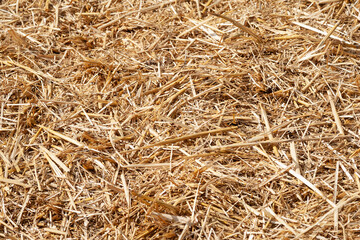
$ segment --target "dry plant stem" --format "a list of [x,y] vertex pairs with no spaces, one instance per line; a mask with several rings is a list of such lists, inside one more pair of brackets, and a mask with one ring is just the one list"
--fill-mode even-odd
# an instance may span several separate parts
[[295,164],[295,168],[297,173],[300,174],[301,174],[301,171],[299,162],[296,152],[295,142],[290,142],[290,153],[293,160]]
[[[145,203],[145,204],[150,205],[154,202],[167,208],[175,213],[176,213],[180,210],[177,209],[177,207],[171,205],[159,200],[157,200],[152,197],[151,197],[136,193],[135,191],[131,191],[130,189],[130,193],[134,196],[137,197],[137,198]],[[109,183],[108,183],[107,187],[112,190],[119,192],[122,192],[122,190],[116,187]],[[150,202],[152,203],[147,203]]]
[[[271,142],[274,138],[271,131],[270,131],[271,129],[270,124],[268,119],[267,114],[265,110],[261,104],[260,103],[261,115],[264,121],[266,129],[266,132],[269,132],[268,137]],[[279,154],[278,150],[276,146],[273,146],[273,150],[275,155],[276,155],[278,158]]]
[[177,1],[175,0],[170,0],[168,1],[162,2],[158,4],[156,4],[152,6],[144,8],[142,8],[139,10],[130,11],[124,14],[119,17],[99,26],[98,25],[98,29],[102,29],[110,26],[116,23],[120,20],[134,13],[144,13],[148,11],[154,10],[158,8],[160,8],[173,3]]
[[297,231],[290,226],[280,217],[270,208],[268,206],[266,209],[265,207],[265,211],[271,215],[272,216],[283,225],[290,231],[295,235],[297,234]]
[[328,96],[331,107],[332,112],[335,120],[336,125],[338,130],[341,135],[344,135],[344,131],[342,126],[341,121],[338,114],[336,110],[335,104],[331,96],[332,96],[330,91],[328,91]]
[[[334,197],[333,201],[336,205],[337,201],[338,189],[339,169],[340,163],[341,162],[337,161],[336,166],[335,176],[334,191]],[[338,232],[339,222],[339,209],[336,209],[334,213],[334,229],[337,235]]]
[[259,136],[252,137],[252,138],[247,141],[249,142],[255,142],[263,139],[270,134],[278,131],[281,131],[281,129],[287,126],[293,122],[289,121],[286,121],[288,122],[285,122],[277,126],[275,126],[268,131],[265,132],[258,135]]
[[251,36],[255,38],[259,43],[262,43],[263,41],[262,37],[255,33],[249,28],[245,26],[237,21],[234,20],[230,18],[229,17],[214,13],[209,13],[215,16],[219,17],[231,22],[232,23],[237,27],[243,31],[247,33]]
[[331,136],[328,136],[310,137],[294,139],[277,139],[264,141],[250,142],[243,142],[231,144],[230,145],[214,146],[209,149],[213,150],[225,150],[231,148],[246,147],[259,145],[266,144],[274,144],[292,142],[300,142],[315,141],[328,140],[332,140],[351,137],[351,135],[335,135]]
[[320,49],[320,48],[329,38],[339,25],[341,23],[339,22],[334,25],[334,26],[327,34],[320,42],[317,46],[316,49]]
[[70,170],[55,154],[49,151],[49,150],[44,147],[40,145],[39,147],[40,149],[46,157],[48,157],[54,162],[66,172],[69,172]]
[[203,21],[191,28],[181,33],[176,37],[179,38],[184,35],[185,35],[190,32],[200,27],[211,20],[212,20],[211,18],[209,19],[207,19]]
[[258,188],[260,188],[264,186],[275,179],[287,172],[295,166],[294,162],[293,164],[292,164],[287,167],[283,169],[277,173],[272,177],[259,185]]
[[27,184],[22,183],[22,181],[21,180],[17,180],[2,178],[1,176],[0,181],[0,182],[12,184],[15,184],[25,188],[30,188],[31,186]]
[[38,125],[38,126],[55,135],[79,147],[84,147],[84,144],[83,144],[76,140],[64,135],[65,134],[62,134],[47,127],[40,125]]
[[170,144],[183,141],[185,140],[197,138],[203,136],[219,133],[224,132],[233,131],[231,130],[235,130],[239,127],[229,127],[227,128],[222,128],[208,131],[192,134],[179,137],[175,138],[170,138],[170,139],[155,143],[151,144],[138,148],[130,150],[124,151],[122,153],[133,151],[138,151],[136,150],[151,148],[157,146],[161,146]]

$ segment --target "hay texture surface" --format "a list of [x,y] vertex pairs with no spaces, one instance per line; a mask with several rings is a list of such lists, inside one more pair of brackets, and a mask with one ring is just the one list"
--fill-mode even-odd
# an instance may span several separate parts
[[21,1],[3,0],[0,4],[0,238],[9,239],[360,239],[360,146],[359,141],[360,79],[359,75],[360,37],[360,2],[356,0],[247,0],[220,1],[216,0],[129,0],[125,1],[109,0]]

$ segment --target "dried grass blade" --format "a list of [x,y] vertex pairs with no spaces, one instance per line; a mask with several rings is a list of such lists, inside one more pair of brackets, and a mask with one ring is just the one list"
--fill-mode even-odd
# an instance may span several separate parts
[[110,22],[103,24],[97,28],[100,30],[107,27],[112,25],[114,24],[123,18],[130,15],[134,13],[142,13],[148,11],[154,10],[170,4],[176,2],[176,0],[171,0],[163,2],[162,2],[149,7],[143,8],[139,10],[129,11],[119,17],[115,19],[110,21]]
[[[167,116],[169,117],[173,115],[180,107],[187,103],[187,102],[192,101],[214,90],[223,86],[223,84],[219,84],[206,90],[188,99],[184,100],[180,100],[179,103],[172,107],[174,108],[169,112]],[[190,84],[187,87],[192,85]]]
[[137,236],[136,235],[135,240],[143,239],[147,239],[146,237],[151,234],[159,228],[156,227],[152,227],[142,232]]
[[61,178],[65,178],[65,176],[59,168],[52,160],[46,152],[42,151],[43,154],[48,161],[50,166],[56,175],[57,177]]
[[[335,179],[334,186],[334,192],[333,197],[334,195],[333,201],[336,205],[338,194],[338,187],[339,173],[339,169],[340,163],[338,160],[336,163]],[[339,211],[337,208],[334,213],[334,229],[336,234],[337,234],[339,225]]]
[[122,171],[121,176],[121,178],[124,190],[125,196],[128,206],[129,210],[131,207],[131,201],[130,194],[127,182],[126,181],[124,171]]
[[[273,141],[274,139],[274,137],[273,137],[269,121],[267,115],[267,113],[261,103],[260,105],[261,115],[263,120],[265,124],[266,130],[267,133],[268,131],[268,137],[270,141]],[[274,144],[273,149],[274,154],[278,157],[279,155],[279,153],[277,148]]]
[[43,153],[47,154],[54,162],[66,172],[69,172],[70,170],[56,155],[44,147],[40,145],[39,147]]
[[29,188],[32,186],[27,184],[22,183],[22,180],[17,179],[17,180],[5,178],[0,177],[0,182],[11,184],[13,184],[21,186],[25,188]]
[[287,172],[296,165],[293,163],[287,167],[283,169],[267,180],[259,185],[258,188],[261,188],[270,182],[277,178],[283,174]]
[[211,20],[213,19],[210,18],[208,19],[207,19],[197,24],[189,29],[186,30],[178,35],[177,38],[179,38],[184,35],[200,27]]
[[271,141],[269,140],[265,141],[251,142],[242,142],[233,144],[217,146],[210,147],[211,150],[225,150],[231,148],[242,147],[246,147],[264,144],[273,144],[291,142],[300,142],[313,141],[328,140],[332,140],[341,138],[345,138],[352,137],[352,135],[334,135],[334,136],[314,137],[303,138],[293,139],[275,139]]
[[6,164],[10,166],[11,162],[10,164],[10,161],[0,149],[0,154],[1,160],[2,158],[5,163]]
[[168,167],[176,165],[176,163],[152,163],[150,164],[133,164],[122,166],[124,168],[129,168],[127,169],[134,168],[157,168]]
[[160,95],[167,90],[173,87],[177,84],[181,82],[188,77],[188,74],[182,77],[178,78],[176,77],[180,74],[178,73],[180,72],[176,73],[174,77],[169,82],[164,85],[163,86],[152,89],[146,92],[145,93],[145,94],[149,94],[158,92],[157,95],[158,96]]
[[[215,31],[221,32],[220,30],[211,26],[207,24],[203,24],[205,25],[199,27],[202,31],[206,33],[210,38],[216,41],[221,41],[222,38],[217,34],[216,33]],[[195,24],[198,24],[198,21],[192,19],[188,19]]]
[[320,48],[324,43],[328,38],[329,40],[329,38],[339,25],[340,24],[340,20],[339,22],[334,25],[334,26],[326,35],[320,42],[317,46],[316,49]]
[[300,165],[297,155],[295,144],[294,142],[290,142],[290,154],[296,167],[295,168],[297,173],[300,174],[301,174],[300,167]]
[[[130,193],[138,198],[139,200],[148,205],[151,205],[151,203],[148,203],[148,201],[153,202],[166,208],[174,212],[174,213],[178,213],[179,211],[179,209],[177,207],[167,203],[160,200],[155,199],[155,198],[139,194],[132,190],[130,190]],[[112,183],[107,182],[107,187],[112,190],[117,192],[121,192],[121,194],[124,190],[111,184]]]
[[16,223],[17,225],[21,224],[22,216],[23,213],[28,203],[30,198],[30,194],[32,193],[33,188],[31,188],[26,194],[26,195],[23,205],[22,203],[22,207],[18,215],[17,221]]
[[329,90],[328,92],[328,97],[331,107],[332,112],[335,120],[336,125],[338,130],[341,135],[344,135],[344,132],[340,118],[336,110],[335,104],[331,96],[331,92]]
[[294,234],[298,234],[297,232],[280,217],[269,207],[266,207],[265,210],[267,212],[283,225],[290,231]]
[[247,27],[235,20],[225,16],[219,14],[213,13],[209,13],[215,16],[219,17],[231,22],[232,23],[237,27],[243,31],[247,33],[251,36],[255,38],[259,43],[263,42],[262,37],[259,37],[259,34],[254,33],[251,29]]
[[268,135],[271,133],[272,133],[276,132],[292,123],[291,121],[286,121],[288,122],[285,122],[277,126],[272,127],[272,128],[268,130],[270,131],[267,131],[249,139],[248,142],[253,142],[263,139]]
[[285,40],[296,39],[300,39],[305,37],[302,35],[294,34],[289,35],[277,36],[270,39],[275,40]]
[[353,158],[358,155],[360,154],[360,148],[356,150],[350,154],[349,159]]
[[78,146],[79,147],[85,147],[85,145],[67,136],[60,133],[49,128],[41,125],[37,125],[37,126],[42,128],[47,131],[71,143],[73,143],[73,144]]
[[184,224],[192,223],[191,220],[191,218],[187,216],[186,217],[174,215],[166,214],[165,213],[151,212],[151,215],[153,215],[161,218],[169,222],[174,222]]
[[67,235],[67,233],[66,232],[51,228],[43,228],[44,231],[56,234],[63,235]]
[[131,194],[135,195],[137,198],[143,202],[148,205],[152,205],[146,201],[155,202],[157,204],[162,206],[174,212],[174,213],[178,213],[179,211],[180,210],[176,207],[163,201],[159,200],[158,200],[155,198],[151,197],[136,193],[135,191],[131,191]]
[[199,137],[204,136],[210,134],[214,134],[222,132],[232,131],[233,130],[237,129],[239,128],[235,126],[233,127],[223,128],[207,131],[197,133],[183,136],[166,140],[156,143],[152,144],[142,147],[143,149],[150,148],[156,146],[165,145],[182,141]]

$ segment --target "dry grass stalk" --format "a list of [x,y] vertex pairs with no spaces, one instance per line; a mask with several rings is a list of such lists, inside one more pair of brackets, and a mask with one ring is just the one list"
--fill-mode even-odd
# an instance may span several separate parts
[[344,131],[342,126],[341,121],[338,114],[336,110],[335,104],[331,96],[331,92],[330,91],[326,92],[328,93],[329,100],[331,107],[332,112],[334,116],[335,122],[338,130],[341,135],[344,135]]
[[253,37],[260,43],[262,43],[263,42],[262,37],[261,37],[257,34],[253,32],[250,28],[247,27],[235,20],[226,16],[214,13],[210,13],[213,15],[224,19],[231,22],[232,23],[236,26],[243,31],[244,31]]

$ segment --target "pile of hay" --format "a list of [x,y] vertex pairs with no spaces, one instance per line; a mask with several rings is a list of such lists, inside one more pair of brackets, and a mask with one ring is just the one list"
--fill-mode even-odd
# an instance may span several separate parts
[[308,239],[356,239],[360,234],[360,154],[359,131],[360,89],[359,65],[360,47],[360,2],[356,0],[301,0],[297,1],[267,0],[169,0],[129,1],[107,0],[26,1],[5,0],[0,3],[0,237],[7,239]]

